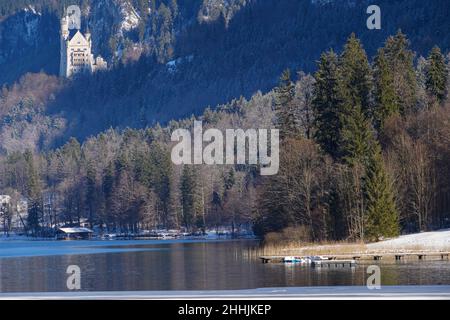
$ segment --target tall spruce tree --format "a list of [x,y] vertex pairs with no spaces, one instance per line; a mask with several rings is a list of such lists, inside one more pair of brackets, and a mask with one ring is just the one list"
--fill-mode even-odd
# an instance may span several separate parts
[[373,142],[373,134],[369,120],[372,88],[372,82],[371,69],[365,52],[359,40],[352,34],[348,40],[340,59],[340,66],[342,79],[341,94],[343,99],[339,114],[341,126],[340,131],[340,154],[344,162],[352,165],[357,162],[365,165],[370,154],[371,146]]
[[339,148],[341,127],[340,118],[340,108],[343,102],[342,89],[342,82],[340,74],[340,70],[338,64],[338,56],[332,51],[322,54],[318,63],[318,70],[314,76],[316,81],[314,85],[314,92],[313,107],[315,116],[314,125],[316,129],[314,137],[324,151],[331,155],[335,159],[339,158],[340,152],[340,146]]
[[365,51],[359,39],[358,40],[353,32],[349,39],[348,39],[340,58],[340,62],[341,72],[343,76],[343,80],[347,95],[348,103],[352,105],[359,105],[367,118],[370,116],[371,98],[373,88],[372,75],[372,71]]
[[26,190],[29,203],[28,204],[27,227],[31,231],[33,235],[37,235],[39,231],[40,227],[40,220],[43,213],[43,207],[41,194],[41,190],[38,173],[34,165],[34,158],[32,153],[30,150],[26,150],[23,154],[26,165],[26,182],[27,180]]
[[385,169],[380,144],[375,144],[370,164],[367,171],[365,188],[367,209],[366,210],[367,220],[365,234],[366,240],[378,240],[384,237],[394,237],[399,235],[399,217],[394,198],[394,194],[392,188],[392,183]]
[[398,31],[396,35],[388,38],[384,48],[384,52],[389,68],[393,72],[395,92],[397,99],[400,111],[402,115],[407,114],[410,110],[416,106],[418,100],[417,95],[417,87],[418,85],[413,61],[415,56],[414,52],[409,49],[410,43],[405,34],[400,31]]
[[400,106],[396,95],[393,70],[389,66],[384,49],[379,49],[374,62],[374,80],[375,86],[374,95],[375,101],[372,116],[375,127],[380,131],[383,129],[386,119],[395,114],[400,114]]
[[375,140],[372,128],[368,120],[363,113],[360,106],[358,104],[352,107],[348,107],[345,111],[340,114],[342,126],[340,134],[340,149],[341,159],[343,162],[352,166],[358,164],[358,163],[364,166],[367,166],[372,148]]
[[197,186],[196,175],[194,167],[186,165],[183,168],[181,177],[180,186],[181,195],[182,215],[183,223],[185,227],[189,230],[193,227],[196,217],[196,190]]
[[282,75],[280,79],[280,85],[275,89],[276,97],[276,102],[277,126],[280,131],[280,137],[283,141],[287,138],[295,138],[299,136],[300,132],[296,119],[296,113],[294,100],[295,94],[295,86],[291,79],[291,75],[289,70],[285,70]]
[[439,47],[435,46],[431,51],[427,60],[426,75],[426,88],[429,94],[435,98],[438,103],[442,103],[446,96],[448,78],[448,74],[447,67],[445,61],[445,57],[443,56]]
[[171,220],[169,209],[170,207],[170,177],[172,169],[171,163],[170,154],[159,142],[153,142],[150,146],[150,152],[147,160],[146,167],[148,178],[148,185],[157,195],[162,211],[162,220],[163,224],[166,228],[170,227],[169,224]]

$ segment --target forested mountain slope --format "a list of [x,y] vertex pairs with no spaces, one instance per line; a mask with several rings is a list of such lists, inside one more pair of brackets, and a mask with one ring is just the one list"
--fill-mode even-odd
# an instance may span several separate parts
[[[266,92],[274,87],[283,69],[314,71],[320,52],[333,48],[338,51],[352,31],[360,38],[369,56],[373,56],[386,38],[400,29],[407,34],[417,55],[427,55],[433,44],[440,46],[444,54],[448,52],[450,44],[450,22],[446,15],[450,10],[450,3],[445,0],[421,1],[417,0],[379,1],[382,12],[382,30],[368,30],[366,26],[368,1],[214,0],[194,0],[186,1],[166,0],[157,1],[123,0],[67,0],[58,2],[47,0],[4,0],[0,5],[0,83],[8,83],[6,91],[12,90],[12,84],[27,72],[43,72],[51,77],[57,73],[59,60],[59,19],[65,6],[76,2],[82,7],[84,25],[90,25],[95,53],[107,58],[111,69],[107,72],[66,81],[50,78],[56,91],[50,92],[45,102],[37,101],[28,93],[26,86],[22,88],[22,97],[27,100],[18,102],[6,122],[2,120],[2,128],[8,127],[16,133],[15,137],[20,141],[22,132],[28,130],[28,135],[42,147],[51,147],[62,143],[72,136],[82,139],[111,127],[142,127],[200,113],[208,106],[215,106],[241,96],[249,97],[258,90]],[[32,127],[34,122],[24,120],[33,118],[37,114],[45,118],[49,126],[45,129]],[[18,120],[17,113],[23,106],[32,111],[15,128],[10,119]],[[12,109],[1,102],[2,114]],[[33,87],[33,76],[26,83]]]

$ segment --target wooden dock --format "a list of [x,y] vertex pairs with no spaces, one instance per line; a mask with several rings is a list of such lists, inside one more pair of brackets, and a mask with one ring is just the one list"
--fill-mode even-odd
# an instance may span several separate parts
[[450,252],[406,252],[402,253],[376,253],[354,254],[332,255],[321,255],[329,260],[347,259],[360,260],[372,260],[376,261],[381,260],[387,258],[392,258],[398,261],[407,258],[411,257],[416,258],[419,260],[424,260],[427,258],[431,258],[443,260],[448,260]]
[[356,265],[356,260],[315,260],[311,262],[311,266],[314,267],[333,267],[331,266],[338,267],[344,267],[349,266],[347,267],[352,267]]
[[[365,260],[372,260],[377,261],[385,259],[393,259],[397,261],[403,260],[407,258],[416,258],[419,260],[425,260],[428,258],[443,260],[449,260],[450,252],[405,252],[403,253],[378,253],[348,254],[326,255],[319,255],[324,260],[316,260],[319,261],[333,261],[337,262],[342,261],[346,261],[348,264],[348,261]],[[259,256],[260,260],[264,263],[280,263],[284,262],[285,256]],[[303,256],[304,259],[307,256]]]

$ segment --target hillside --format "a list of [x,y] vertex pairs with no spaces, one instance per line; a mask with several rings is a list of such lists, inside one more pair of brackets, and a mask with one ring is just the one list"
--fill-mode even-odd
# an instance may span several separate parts
[[[27,108],[34,110],[30,117],[37,113],[51,122],[65,123],[64,127],[42,129],[30,128],[41,147],[48,148],[62,143],[72,136],[82,139],[111,127],[127,127],[142,128],[159,122],[163,123],[201,112],[207,107],[225,103],[241,96],[249,98],[257,90],[267,92],[274,87],[281,72],[286,68],[312,72],[321,52],[333,47],[337,52],[351,32],[355,32],[371,57],[388,36],[401,29],[408,35],[418,56],[427,54],[434,44],[439,45],[444,53],[449,51],[450,35],[445,31],[450,28],[446,13],[450,11],[450,3],[445,0],[435,0],[430,3],[416,0],[379,1],[383,15],[383,28],[379,32],[366,29],[367,1],[322,1],[258,0],[172,1],[99,0],[69,1],[31,0],[13,1],[7,0],[0,3],[0,69],[0,83],[7,83],[9,88],[28,72],[43,72],[51,77],[57,73],[59,60],[59,19],[66,4],[81,3],[84,22],[92,32],[94,52],[103,55],[113,67],[109,72],[65,82],[43,103],[27,98]],[[2,129],[11,122],[2,121]],[[21,129],[32,124],[22,122]]]

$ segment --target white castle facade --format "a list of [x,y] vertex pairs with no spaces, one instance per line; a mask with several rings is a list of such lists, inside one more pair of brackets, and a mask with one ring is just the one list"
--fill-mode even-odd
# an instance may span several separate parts
[[60,56],[61,57],[60,64],[60,77],[71,77],[72,75],[77,73],[88,72],[92,73],[98,70],[107,69],[107,62],[100,56],[94,58],[92,51],[91,33],[88,31],[83,35],[79,28],[75,27],[71,24],[70,17],[67,15],[61,19],[61,30],[60,39],[61,43]]

